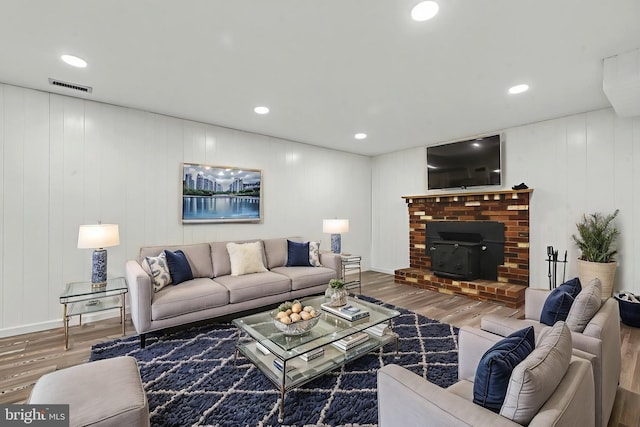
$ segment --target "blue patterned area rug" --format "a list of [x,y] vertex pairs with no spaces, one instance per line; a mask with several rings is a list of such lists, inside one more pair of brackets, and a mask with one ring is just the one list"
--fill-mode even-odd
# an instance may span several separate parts
[[[401,312],[401,317],[394,319],[394,330],[399,336],[399,358],[395,353],[395,346],[391,344],[349,363],[340,370],[325,375],[286,393],[284,423],[278,423],[279,393],[265,376],[246,359],[240,355],[234,365],[235,346],[238,336],[238,330],[232,325],[205,325],[163,334],[149,334],[146,349],[140,349],[138,336],[97,344],[92,348],[91,361],[129,354],[137,359],[149,403],[152,426],[322,426],[377,426],[377,370],[386,364],[394,363],[403,366],[435,384],[446,387],[457,381],[458,329],[406,310],[384,304]],[[360,297],[376,303],[381,303],[371,298]]]

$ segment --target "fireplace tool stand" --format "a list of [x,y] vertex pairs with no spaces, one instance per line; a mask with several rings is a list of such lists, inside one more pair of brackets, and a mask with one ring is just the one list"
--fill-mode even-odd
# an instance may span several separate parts
[[565,281],[566,273],[567,255],[567,251],[565,250],[563,260],[559,260],[558,254],[558,250],[553,248],[553,246],[547,246],[547,253],[548,271],[548,275],[549,285],[550,289],[555,289],[557,286],[557,269],[558,263],[563,264],[563,270],[562,283],[566,282]]

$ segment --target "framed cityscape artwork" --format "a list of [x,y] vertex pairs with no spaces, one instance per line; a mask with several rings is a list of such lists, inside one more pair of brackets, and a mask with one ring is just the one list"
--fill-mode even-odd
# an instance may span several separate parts
[[183,163],[182,179],[183,183],[182,200],[182,223],[214,223],[237,222],[261,223],[263,219],[262,198],[261,194],[262,170],[222,166],[214,166],[198,164]]

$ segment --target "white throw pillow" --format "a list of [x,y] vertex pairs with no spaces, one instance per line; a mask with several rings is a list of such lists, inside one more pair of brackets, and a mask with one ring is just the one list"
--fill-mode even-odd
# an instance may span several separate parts
[[309,242],[309,262],[311,266],[318,267],[322,266],[319,259],[319,254],[320,242]]
[[500,411],[501,415],[521,425],[527,425],[554,392],[567,372],[572,354],[572,343],[571,332],[564,322],[558,321],[542,336],[534,350],[521,362],[513,369],[504,402]]
[[239,244],[231,242],[226,245],[229,254],[232,276],[238,276],[253,273],[264,272],[268,271],[265,267],[263,261],[263,255],[262,242],[258,241],[258,242]]
[[158,257],[145,257],[143,264],[143,269],[146,262],[148,270],[151,273],[154,292],[157,292],[166,286],[172,283],[172,279],[164,250]]

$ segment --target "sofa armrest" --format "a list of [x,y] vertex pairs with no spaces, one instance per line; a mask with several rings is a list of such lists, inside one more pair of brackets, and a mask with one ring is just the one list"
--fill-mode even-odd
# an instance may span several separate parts
[[504,337],[505,337],[517,331],[530,326],[533,326],[537,337],[540,331],[547,326],[535,320],[520,319],[509,317],[505,317],[494,314],[489,314],[481,318],[481,329],[488,332]]
[[378,371],[378,423],[380,427],[411,426],[425,425],[434,426],[467,426],[485,425],[495,427],[517,426],[517,424],[478,405],[429,382],[408,370],[397,365],[391,364],[385,366]]
[[153,295],[153,287],[151,282],[151,278],[144,270],[136,260],[129,260],[126,264],[126,272],[127,284],[129,289],[131,318],[135,328],[139,335],[150,330],[151,316],[151,306]]
[[525,319],[534,320],[539,322],[541,317],[542,310],[547,297],[551,291],[544,289],[526,288],[525,291]]
[[321,252],[319,259],[322,266],[333,269],[336,273],[336,278],[341,278],[341,255],[329,252]]
[[474,381],[476,369],[480,360],[486,351],[503,337],[479,329],[463,326],[459,332],[459,350],[458,379],[465,380]]

